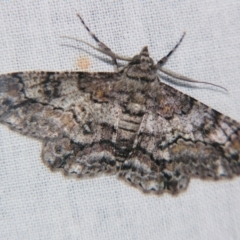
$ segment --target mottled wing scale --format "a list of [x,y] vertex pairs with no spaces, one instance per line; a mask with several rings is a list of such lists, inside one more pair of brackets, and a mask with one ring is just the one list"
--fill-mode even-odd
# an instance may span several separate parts
[[114,174],[146,192],[151,192],[159,194],[166,192],[176,194],[186,189],[192,177],[206,178],[215,180],[240,175],[240,124],[160,81],[157,71],[159,70],[177,78],[192,81],[188,78],[171,72],[161,67],[178,47],[184,36],[170,52],[156,64],[149,56],[148,48],[144,47],[139,54],[130,59],[122,57],[114,53],[93,34],[79,16],[85,27],[100,47],[99,51],[111,57],[116,66],[116,59],[130,61],[122,70],[111,73],[61,72],[23,72],[0,75],[0,122],[16,132],[38,139],[43,143],[42,156],[43,162],[53,170],[61,170],[64,174],[77,177],[94,176],[100,173]]
[[194,177],[218,179],[222,177],[230,177],[240,174],[240,164],[239,160],[240,146],[240,124],[223,115],[188,96],[161,82],[157,75],[155,67],[151,59],[147,60],[147,50],[145,47],[142,52],[119,73],[96,73],[74,72],[69,73],[39,72],[14,73],[0,76],[0,121],[15,131],[28,136],[36,138],[43,142],[42,158],[45,164],[54,170],[61,169],[66,175],[83,176],[93,176],[99,173],[105,173],[116,174],[131,184],[140,188],[147,192],[161,193],[165,191],[176,193],[187,188],[190,178]]

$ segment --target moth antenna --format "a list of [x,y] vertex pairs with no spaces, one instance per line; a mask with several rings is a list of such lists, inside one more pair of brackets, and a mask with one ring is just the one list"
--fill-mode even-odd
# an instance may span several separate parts
[[160,66],[162,66],[167,62],[169,58],[175,51],[181,43],[183,39],[186,34],[185,30],[182,36],[178,42],[175,46],[176,47],[172,48],[168,54],[161,59],[159,60],[157,64]]
[[[114,70],[118,72],[117,59],[126,60],[124,59],[113,52],[109,47],[99,40],[93,32],[91,32],[91,31],[85,23],[83,19],[81,18],[80,14],[77,13],[77,15],[81,22],[92,38],[93,38],[100,48],[101,49],[97,49],[89,44],[86,44],[101,52],[111,57],[114,65]],[[84,41],[79,40],[82,42]],[[85,41],[84,43],[86,43]]]
[[158,70],[174,78],[188,82],[201,83],[202,83],[218,87],[223,89],[227,92],[229,91],[225,88],[219,85],[218,85],[211,83],[208,82],[195,80],[179,74],[167,69],[162,67],[158,65],[157,66]]
[[81,17],[79,13],[76,14],[82,23],[85,28],[93,39],[94,39],[99,45],[100,41],[92,31],[91,33],[91,31],[85,23],[83,19]]

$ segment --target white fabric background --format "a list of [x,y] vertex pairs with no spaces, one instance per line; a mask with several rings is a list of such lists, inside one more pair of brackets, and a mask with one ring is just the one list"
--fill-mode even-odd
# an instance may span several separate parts
[[[1,1],[0,6],[0,73],[28,70],[78,70],[76,63],[80,57],[87,56],[92,64],[88,71],[112,71],[113,67],[95,56],[109,59],[81,44],[65,39],[60,39],[62,35],[74,36],[94,44],[74,13],[79,12],[93,32],[105,43],[119,54],[130,56],[139,53],[143,46],[148,45],[152,57],[156,61],[166,54],[179,39],[183,31],[188,31],[182,44],[165,67],[193,78],[222,85],[229,90],[229,94],[219,89],[202,84],[190,85],[186,83],[176,83],[175,87],[240,122],[240,0],[222,0],[150,1],[146,0],[122,1],[75,1],[71,0],[53,1]],[[187,191],[176,197],[167,194],[160,196],[146,195],[113,177],[104,176],[92,179],[80,180],[65,178],[59,173],[51,173],[42,163],[40,157],[41,145],[38,141],[16,134],[0,124],[0,239],[240,239],[240,177],[229,181],[212,182],[192,180]]]

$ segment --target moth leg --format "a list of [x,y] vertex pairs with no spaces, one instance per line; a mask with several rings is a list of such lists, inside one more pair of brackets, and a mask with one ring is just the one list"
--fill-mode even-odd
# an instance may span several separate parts
[[185,76],[174,72],[170,70],[157,65],[158,70],[159,70],[164,73],[167,74],[167,75],[180,80],[188,82],[197,83],[202,83],[210,85],[221,88],[227,92],[229,91],[225,88],[219,85],[203,81],[196,80]]
[[[111,56],[102,49],[94,46],[85,41],[74,37],[68,36],[60,36],[61,38],[65,38],[77,41],[78,42],[79,42],[83,43],[96,50],[102,53],[110,56],[111,58]],[[117,59],[130,62],[132,59],[133,58],[121,56],[115,53],[114,52],[116,59]]]
[[163,66],[167,61],[169,58],[175,51],[178,47],[182,41],[186,33],[185,31],[182,36],[178,42],[175,46],[168,54],[158,61],[157,65],[159,66]]
[[114,65],[114,71],[118,72],[117,59],[116,61],[117,57],[116,54],[107,46],[97,38],[95,34],[92,32],[90,30],[87,26],[84,21],[78,13],[77,14],[77,15],[85,28],[98,45],[103,51],[102,52],[111,57]]
[[222,86],[207,82],[203,81],[196,80],[185,76],[174,72],[168,69],[164,68],[163,67],[163,66],[167,61],[169,58],[175,51],[178,47],[182,41],[186,33],[185,31],[182,36],[178,42],[172,50],[165,56],[160,60],[158,61],[156,67],[157,65],[158,70],[159,70],[164,73],[174,78],[184,81],[196,83],[202,83],[218,87],[224,89],[227,93],[228,91],[228,90]]

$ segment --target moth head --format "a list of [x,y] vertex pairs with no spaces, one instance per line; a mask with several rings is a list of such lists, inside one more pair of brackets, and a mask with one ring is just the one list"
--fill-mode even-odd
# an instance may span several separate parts
[[147,45],[141,50],[140,54],[134,56],[130,62],[127,69],[127,75],[131,78],[142,79],[146,81],[153,81],[156,77],[156,71],[157,73],[156,67],[152,58],[150,58]]
[[154,62],[153,62],[152,58],[150,58],[148,50],[148,47],[146,46],[141,50],[140,54],[134,56],[131,61],[130,64],[133,65],[138,65],[138,67],[144,70],[146,70],[150,69],[154,66]]

